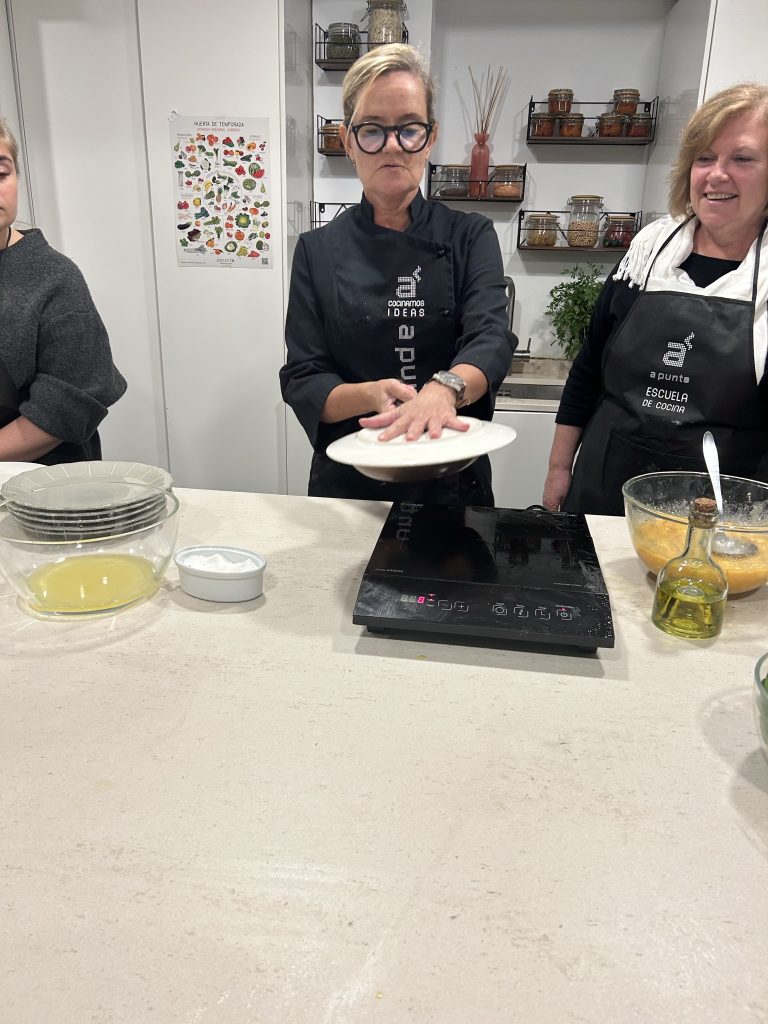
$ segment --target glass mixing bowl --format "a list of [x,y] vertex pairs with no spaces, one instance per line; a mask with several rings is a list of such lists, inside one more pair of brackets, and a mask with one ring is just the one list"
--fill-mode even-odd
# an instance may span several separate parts
[[756,664],[754,674],[754,693],[753,706],[754,718],[759,740],[764,754],[768,759],[768,653],[762,656]]
[[[641,561],[655,575],[669,559],[681,553],[685,544],[689,505],[697,497],[713,497],[711,483],[707,473],[679,472],[657,472],[634,477],[623,485],[625,514],[632,543]],[[746,555],[734,556],[714,553],[714,559],[721,567],[727,578],[730,593],[735,594],[753,590],[768,581],[768,484],[737,477],[721,476],[724,511],[723,523],[720,528],[727,534],[755,545],[757,550]]]
[[91,536],[80,526],[75,540],[30,528],[14,516],[7,503],[0,507],[0,569],[28,610],[39,616],[62,618],[112,613],[150,597],[158,588],[174,549],[178,525],[179,501],[172,492],[154,488],[145,488],[161,497],[161,507],[153,510],[150,523],[131,528],[129,520],[109,533],[98,527],[98,535]]

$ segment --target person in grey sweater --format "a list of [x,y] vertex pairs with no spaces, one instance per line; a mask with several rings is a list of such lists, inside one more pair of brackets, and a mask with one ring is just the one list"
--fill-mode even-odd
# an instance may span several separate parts
[[18,146],[7,125],[0,120],[0,461],[22,461],[49,464],[96,459],[102,457],[98,429],[108,410],[126,391],[126,382],[113,363],[108,335],[78,266],[50,246],[39,229],[20,231],[12,227],[17,213],[18,179]]

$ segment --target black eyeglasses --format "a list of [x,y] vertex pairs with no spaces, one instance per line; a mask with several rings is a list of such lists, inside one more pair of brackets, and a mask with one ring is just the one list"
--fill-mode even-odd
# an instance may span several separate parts
[[414,121],[399,125],[383,125],[373,122],[364,122],[350,127],[360,149],[369,154],[373,154],[383,151],[390,133],[394,133],[401,148],[405,151],[411,153],[417,153],[424,149],[428,142],[433,128],[432,123]]

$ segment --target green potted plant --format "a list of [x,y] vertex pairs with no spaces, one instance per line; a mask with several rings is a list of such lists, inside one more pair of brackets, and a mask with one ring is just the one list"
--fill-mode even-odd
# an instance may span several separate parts
[[603,284],[600,278],[600,268],[590,263],[585,266],[579,264],[567,270],[564,275],[568,280],[554,286],[550,292],[550,301],[545,310],[545,314],[553,325],[555,338],[552,344],[560,346],[566,359],[573,359],[584,343],[594,307]]

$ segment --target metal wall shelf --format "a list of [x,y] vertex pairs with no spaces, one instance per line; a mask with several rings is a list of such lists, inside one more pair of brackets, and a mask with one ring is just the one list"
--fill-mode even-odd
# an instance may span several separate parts
[[310,222],[312,229],[317,228],[331,222],[345,210],[359,204],[355,203],[328,203],[312,201],[310,205]]
[[[315,64],[323,70],[328,71],[347,71],[358,58],[369,51],[368,38],[368,32],[363,30],[359,31],[360,40],[358,54],[344,58],[328,56],[328,31],[315,22],[314,31],[314,44]],[[407,27],[403,25],[403,32],[402,43],[408,43],[408,32]],[[384,44],[376,44],[370,49],[375,49]]]
[[338,139],[339,146],[335,147],[328,147],[326,144],[328,137],[322,130],[324,126],[331,125],[341,125],[344,119],[331,119],[325,118],[318,114],[316,117],[316,148],[319,153],[328,157],[342,157],[346,156],[346,152],[338,136],[331,136],[334,140]]
[[[592,247],[568,245],[567,230],[563,225],[567,223],[570,214],[568,210],[521,210],[518,215],[517,248],[520,252],[562,253],[566,251],[570,253],[625,253],[629,245],[605,245],[602,241],[607,223],[608,217],[619,217],[634,218],[635,222],[633,236],[639,231],[642,225],[642,211],[604,211],[600,216],[598,227],[598,242]],[[542,217],[550,215],[558,217],[558,225],[552,229],[555,233],[555,241],[553,245],[528,245],[528,230],[542,232],[542,227],[530,229],[527,224],[527,218],[538,216]]]
[[[495,171],[494,165],[489,166],[489,178],[479,182],[481,189],[485,194],[474,196],[469,194],[472,190],[471,186],[478,180],[468,179],[466,183],[467,187],[466,195],[458,195],[440,194],[443,186],[451,187],[441,173],[442,168],[450,165],[428,163],[428,177],[427,198],[443,202],[456,202],[475,203],[480,202],[496,204],[505,203],[520,203],[524,200],[527,169],[527,164],[513,165],[522,168],[522,178],[520,182],[521,192],[518,197],[494,196],[492,192],[492,187],[494,183],[493,175]],[[459,191],[464,186],[462,181]],[[490,186],[491,194],[487,194]]]
[[[649,101],[639,100],[638,111],[651,113],[650,135],[641,137],[633,137],[625,134],[613,137],[602,137],[597,135],[597,119],[600,113],[612,113],[613,101],[573,101],[571,111],[584,114],[584,127],[588,129],[588,120],[594,119],[594,134],[584,135],[580,137],[564,137],[559,135],[559,121],[555,121],[555,134],[551,136],[531,135],[531,115],[535,112],[548,112],[548,100],[537,101],[531,96],[528,108],[527,131],[527,141],[529,145],[567,145],[610,146],[648,146],[654,141],[658,114],[659,96]],[[583,108],[602,108],[590,112]]]

